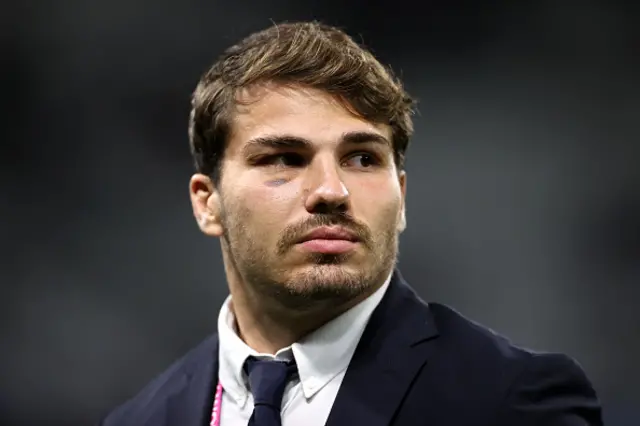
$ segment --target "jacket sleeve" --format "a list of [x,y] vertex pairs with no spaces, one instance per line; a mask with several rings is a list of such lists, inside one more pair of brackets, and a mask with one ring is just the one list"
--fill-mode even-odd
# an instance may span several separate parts
[[520,374],[512,384],[499,414],[498,426],[602,426],[603,422],[600,403],[593,387],[583,370],[573,359],[561,354],[535,354],[527,359],[526,364]]

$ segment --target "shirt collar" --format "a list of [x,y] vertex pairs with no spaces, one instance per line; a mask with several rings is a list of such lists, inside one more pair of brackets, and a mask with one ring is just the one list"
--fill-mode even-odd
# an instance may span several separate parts
[[283,360],[295,358],[304,396],[308,399],[312,397],[335,377],[347,368],[371,315],[382,299],[390,283],[391,274],[382,286],[366,299],[292,345],[278,351],[275,356],[268,354],[260,354],[245,344],[237,335],[234,316],[230,308],[231,295],[226,299],[220,311],[218,319],[218,333],[220,341],[219,352],[219,379],[226,392],[242,407],[246,402],[249,394],[245,375],[243,371],[244,362],[250,356]]

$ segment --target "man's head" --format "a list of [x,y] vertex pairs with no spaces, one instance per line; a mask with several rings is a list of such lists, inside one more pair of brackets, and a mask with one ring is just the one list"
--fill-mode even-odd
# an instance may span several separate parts
[[203,233],[221,238],[227,273],[262,295],[274,297],[293,306],[303,306],[304,302],[348,300],[365,293],[386,278],[396,261],[399,232],[405,227],[405,189],[404,156],[412,131],[412,101],[399,82],[371,55],[340,30],[317,23],[295,23],[278,25],[251,35],[226,51],[201,79],[193,95],[189,134],[197,172],[191,179],[190,190],[195,214]]

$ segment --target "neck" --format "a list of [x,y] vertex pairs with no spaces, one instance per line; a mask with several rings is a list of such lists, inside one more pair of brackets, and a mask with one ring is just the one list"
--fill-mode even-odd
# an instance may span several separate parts
[[236,287],[231,291],[232,301],[230,307],[235,317],[238,335],[248,346],[260,353],[275,354],[279,350],[289,346],[311,333],[365,299],[369,294],[364,295],[356,300],[337,306],[327,303],[304,312],[293,312],[273,304],[265,303],[265,299],[259,295],[250,295]]
[[339,303],[333,300],[319,302],[302,310],[294,310],[286,307],[271,297],[255,292],[250,285],[246,285],[237,274],[227,272],[228,283],[231,296],[231,303],[229,307],[233,312],[239,337],[250,347],[260,353],[276,355],[277,351],[291,345],[364,300],[380,288],[384,280],[357,297],[350,300]]
[[315,321],[311,318],[298,318],[287,320],[283,314],[277,315],[262,306],[250,302],[235,291],[232,295],[232,303],[230,307],[234,314],[238,335],[248,346],[260,353],[276,354],[278,350],[290,346],[315,329],[321,326],[320,320]]

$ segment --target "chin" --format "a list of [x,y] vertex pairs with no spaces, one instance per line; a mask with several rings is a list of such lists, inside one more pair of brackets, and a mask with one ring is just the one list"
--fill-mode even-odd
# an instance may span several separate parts
[[342,305],[370,293],[377,281],[371,273],[373,269],[370,265],[358,262],[338,262],[334,259],[322,258],[323,262],[306,263],[290,269],[279,280],[279,289],[276,293],[279,301],[288,308],[305,310],[312,307]]
[[290,285],[304,291],[314,292],[323,289],[330,291],[340,291],[341,288],[350,289],[365,286],[368,281],[368,274],[365,273],[366,268],[328,260],[322,263],[316,263],[302,267],[292,274],[289,280]]

